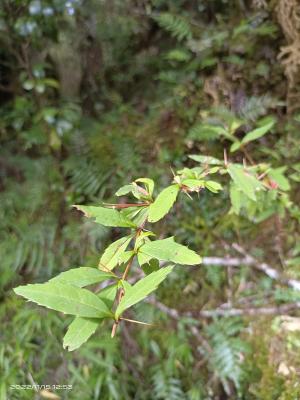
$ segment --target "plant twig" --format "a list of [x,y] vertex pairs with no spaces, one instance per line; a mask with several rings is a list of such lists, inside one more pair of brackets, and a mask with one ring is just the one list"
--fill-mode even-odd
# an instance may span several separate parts
[[139,321],[135,320],[122,317],[118,318],[121,320],[122,320],[137,324],[145,325],[150,326],[154,326],[154,324],[148,323],[141,321]]
[[[128,262],[122,277],[122,280],[126,280],[128,276],[131,267],[135,256],[135,252],[130,258]],[[120,288],[117,293],[115,298],[117,305],[119,304],[121,300],[124,295],[124,289]],[[143,230],[145,223],[146,225],[146,219],[137,230],[134,237],[135,242],[134,247],[136,246],[136,241],[138,237]],[[112,339],[114,337],[118,326],[119,320],[116,320],[113,325],[111,335]]]
[[[129,260],[122,277],[122,280],[126,280],[127,277],[130,269],[132,265],[134,257],[134,254]],[[121,300],[124,295],[124,289],[122,288],[120,288],[117,293],[116,296],[115,300],[117,305],[119,304]],[[111,335],[112,339],[114,337],[118,326],[119,321],[116,320],[113,325]]]
[[129,260],[129,261],[126,267],[122,277],[122,280],[126,280],[131,267],[133,262],[134,256],[134,254]]

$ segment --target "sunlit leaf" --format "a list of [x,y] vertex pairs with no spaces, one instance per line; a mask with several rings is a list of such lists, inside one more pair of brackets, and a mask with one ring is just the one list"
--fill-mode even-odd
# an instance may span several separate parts
[[97,318],[102,318],[111,316],[111,313],[105,303],[96,296],[95,294],[88,290],[74,286],[57,282],[49,282],[42,284],[32,284],[18,287],[14,289],[15,293],[24,297],[30,301],[34,302],[42,306],[62,312],[66,314],[70,314],[84,317]]
[[120,261],[120,258],[122,254],[126,249],[130,242],[132,238],[132,236],[125,236],[112,243],[107,247],[100,260],[99,264],[99,268],[104,271],[111,270],[117,266]]
[[217,193],[222,190],[222,185],[217,182],[209,180],[210,181],[205,181],[205,187],[209,190],[214,193]]
[[286,169],[285,165],[284,167],[274,168],[270,169],[269,173],[268,171],[268,176],[277,183],[280,189],[284,191],[286,191],[290,190],[290,185],[289,181],[284,175],[284,173]]
[[238,141],[237,141],[233,143],[230,148],[230,152],[234,152],[240,148],[242,144],[242,142]]
[[63,340],[63,347],[69,351],[73,351],[78,348],[90,338],[95,332],[97,328],[102,321],[101,319],[95,319],[79,317],[76,317],[73,321],[69,326]]
[[274,119],[266,124],[246,134],[242,141],[242,144],[249,143],[247,142],[253,141],[263,136],[268,132],[269,132],[272,127],[273,127],[275,123]]
[[252,200],[256,201],[256,191],[259,190],[264,189],[262,185],[254,176],[249,174],[243,167],[238,164],[229,164],[228,167],[228,171],[231,177],[239,189],[244,193]]
[[189,159],[190,158],[195,161],[199,162],[203,164],[214,165],[222,165],[223,163],[223,161],[219,160],[216,158],[210,156],[196,155],[189,155]]
[[94,206],[88,206],[74,205],[75,208],[83,212],[85,216],[91,218],[95,218],[95,222],[105,226],[114,227],[124,227],[133,228],[137,226],[121,212],[114,209],[102,207]]
[[150,196],[152,196],[154,188],[154,181],[152,179],[146,178],[138,178],[140,179],[136,179],[135,182],[139,182],[144,183],[147,189]]
[[175,242],[173,237],[168,237],[170,238],[149,242],[142,246],[139,250],[139,252],[156,259],[163,261],[167,261],[176,263],[184,265],[195,265],[201,263],[201,257],[197,253],[190,249],[185,246]]
[[115,196],[122,196],[127,195],[127,194],[132,192],[133,188],[133,185],[131,184],[127,184],[129,185],[125,185],[120,188],[119,189],[115,194],[117,195]]
[[230,187],[230,198],[233,212],[238,215],[240,211],[242,204],[242,193],[240,189],[238,189],[237,185],[233,184],[231,184]]
[[77,268],[71,269],[70,270],[63,272],[57,276],[51,279],[49,282],[56,282],[70,284],[78,287],[82,287],[101,282],[110,279],[114,279],[117,277],[113,274],[107,272],[99,271],[99,269],[86,267],[81,267]]
[[150,205],[149,210],[148,218],[149,222],[156,222],[163,218],[170,210],[176,200],[179,191],[179,187],[178,183],[173,185],[169,186],[162,191],[157,197],[154,202]]
[[198,179],[184,179],[181,183],[190,189],[193,190],[197,190],[203,187],[204,187],[204,180]]

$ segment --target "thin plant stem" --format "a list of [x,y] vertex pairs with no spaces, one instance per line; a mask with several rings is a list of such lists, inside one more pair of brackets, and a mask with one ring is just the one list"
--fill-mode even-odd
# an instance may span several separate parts
[[[135,256],[135,252],[129,260],[122,277],[122,280],[126,280],[127,278]],[[134,242],[134,247],[135,249],[136,241],[137,239],[141,232],[142,232],[147,220],[145,220],[137,230],[134,238],[135,244]],[[117,301],[117,305],[119,304],[121,300],[124,295],[124,289],[120,288],[116,296]],[[119,320],[115,320],[115,321],[112,328],[111,336],[112,338],[115,336],[119,322]],[[123,318],[119,318],[123,320],[125,319]]]

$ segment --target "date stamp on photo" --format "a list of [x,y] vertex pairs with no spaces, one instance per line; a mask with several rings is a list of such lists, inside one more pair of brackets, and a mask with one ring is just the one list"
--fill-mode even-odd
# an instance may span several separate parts
[[72,385],[64,385],[54,384],[50,385],[44,384],[38,385],[40,384],[29,384],[23,385],[13,384],[9,386],[11,390],[33,390],[37,391],[46,390],[72,390]]

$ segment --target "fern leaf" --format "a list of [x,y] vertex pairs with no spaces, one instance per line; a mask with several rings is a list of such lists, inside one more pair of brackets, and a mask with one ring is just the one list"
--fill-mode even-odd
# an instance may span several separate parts
[[181,17],[173,15],[169,13],[161,13],[161,14],[154,18],[160,27],[164,29],[168,32],[179,41],[192,38],[192,33],[191,28],[189,24],[186,20]]

